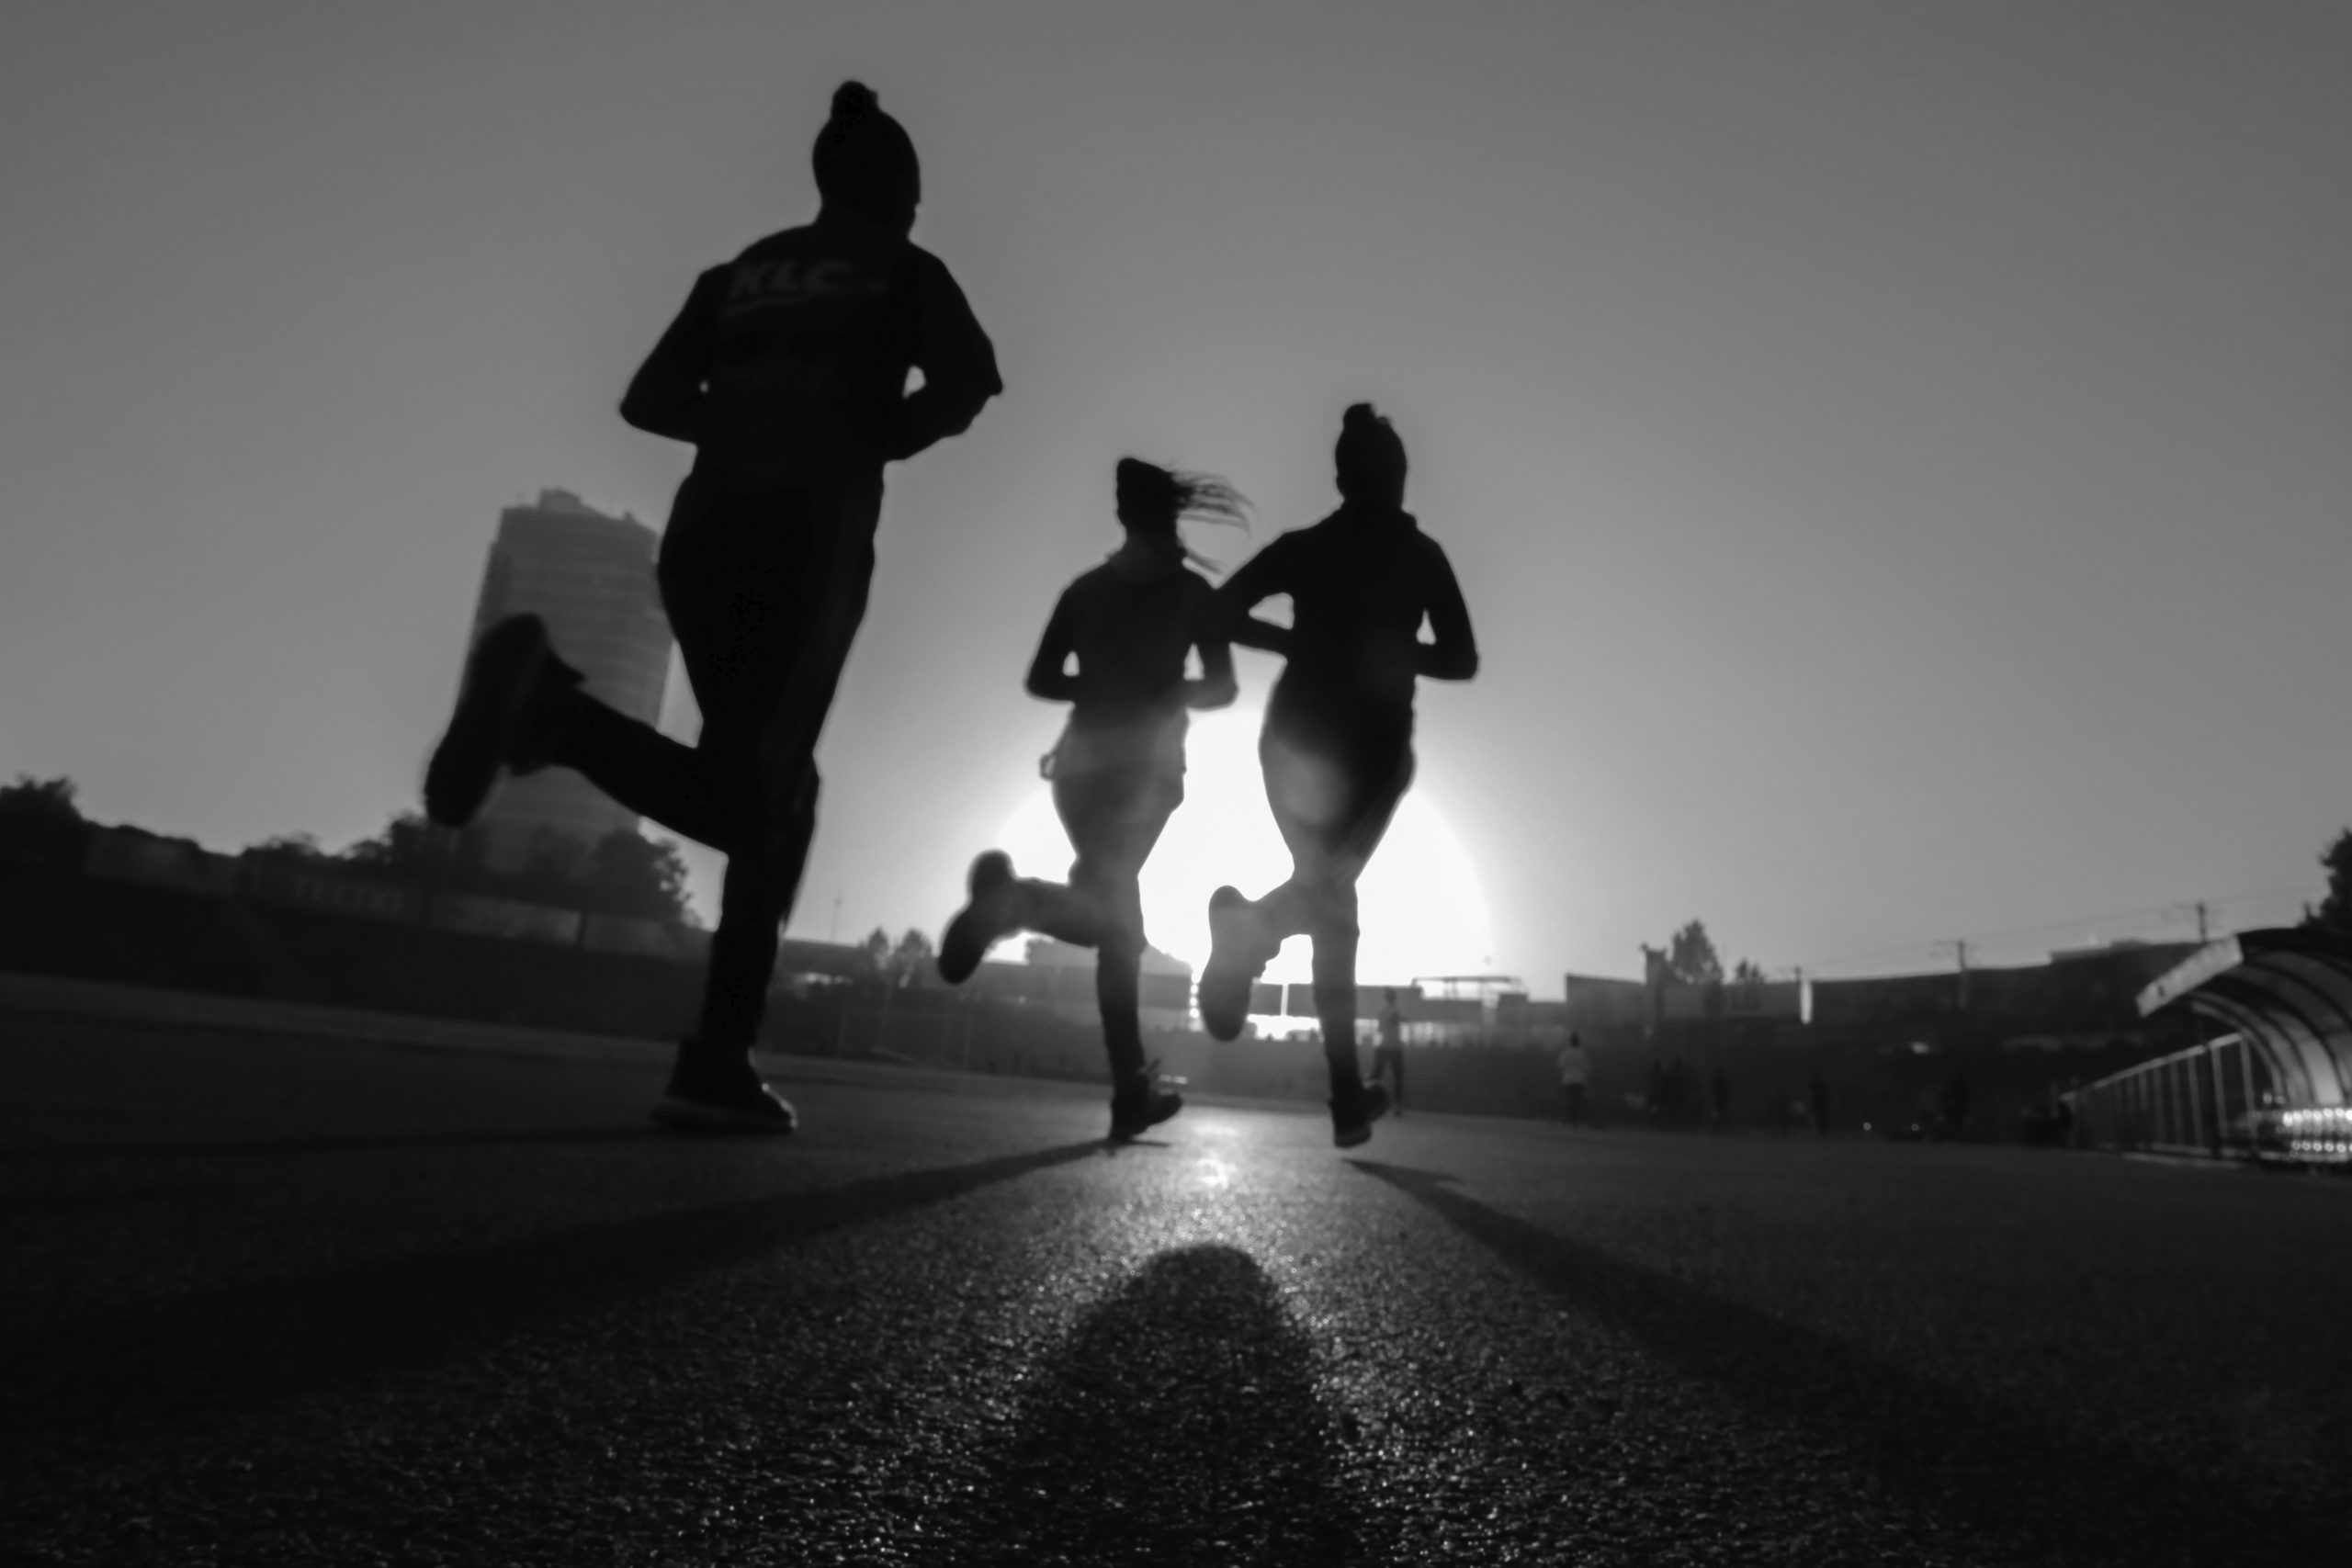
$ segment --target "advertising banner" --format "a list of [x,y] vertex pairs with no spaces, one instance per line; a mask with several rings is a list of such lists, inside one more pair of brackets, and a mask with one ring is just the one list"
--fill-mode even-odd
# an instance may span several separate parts
[[1727,982],[1718,986],[1666,985],[1662,988],[1661,1016],[1668,1021],[1682,1021],[1718,1018],[1745,1020],[1797,1019],[1801,1016],[1801,987],[1797,981],[1779,982]]
[[423,893],[415,887],[318,875],[287,868],[266,868],[250,881],[251,891],[263,901],[358,918],[391,921],[413,921],[420,918],[424,902]]
[[1651,1021],[1651,999],[1648,986],[1639,981],[1567,974],[1564,977],[1565,1006],[1572,1027],[1595,1030],[1612,1027],[1639,1027]]
[[572,944],[579,940],[582,919],[580,912],[480,895],[444,893],[433,897],[427,920],[434,928],[468,934]]
[[579,944],[592,951],[651,957],[684,962],[703,959],[708,953],[711,932],[645,919],[599,914],[585,915]]

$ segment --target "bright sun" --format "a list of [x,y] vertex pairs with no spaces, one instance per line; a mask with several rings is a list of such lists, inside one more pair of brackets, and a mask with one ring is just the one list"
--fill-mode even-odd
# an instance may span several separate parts
[[[1185,802],[1170,820],[1142,877],[1143,907],[1151,943],[1199,968],[1209,953],[1206,899],[1216,886],[1229,881],[1254,898],[1289,875],[1290,861],[1266,806],[1255,748],[1262,711],[1240,707],[1194,716],[1189,737]],[[1487,911],[1475,872],[1458,841],[1425,795],[1417,788],[1405,798],[1360,886],[1359,982],[1369,985],[1407,983],[1412,976],[1481,972],[1493,950]],[[1052,878],[1065,876],[1072,853],[1043,783],[1002,828],[999,840],[1022,874]],[[1308,942],[1296,937],[1267,969],[1266,979],[1285,982],[1309,979]],[[1011,943],[998,956],[1018,956]]]

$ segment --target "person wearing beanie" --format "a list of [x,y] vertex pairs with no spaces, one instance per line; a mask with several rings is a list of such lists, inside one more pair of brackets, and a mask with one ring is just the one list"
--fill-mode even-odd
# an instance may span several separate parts
[[[1318,524],[1277,537],[1216,592],[1214,626],[1238,644],[1283,654],[1286,665],[1271,695],[1259,746],[1269,806],[1295,863],[1292,877],[1257,901],[1221,886],[1209,901],[1213,952],[1201,975],[1196,1000],[1206,1031],[1225,1041],[1240,1033],[1255,978],[1290,935],[1313,939],[1313,989],[1329,1068],[1335,1144],[1360,1145],[1389,1105],[1385,1086],[1363,1082],[1357,1055],[1355,964],[1358,937],[1356,883],[1413,776],[1413,700],[1418,679],[1470,680],[1479,661],[1467,609],[1445,553],[1403,507],[1407,453],[1392,426],[1367,403],[1347,409],[1334,456],[1340,507]],[[1286,593],[1293,602],[1292,624],[1285,628],[1249,615],[1263,600]],[[1434,640],[1419,640],[1426,621]]]
[[514,616],[488,631],[471,655],[455,715],[426,772],[425,804],[433,821],[457,828],[471,819],[501,771],[571,766],[631,810],[729,856],[699,1024],[682,1043],[656,1121],[680,1129],[792,1132],[795,1112],[763,1083],[749,1055],[815,826],[817,740],[866,604],[886,467],[964,431],[1001,388],[991,344],[944,264],[909,240],[922,192],[913,141],[862,83],[842,85],[811,155],[821,206],[813,221],[775,232],[697,277],[684,307],[629,384],[619,412],[630,425],[695,447],[662,543],[658,582],[704,722],[697,744],[685,747],[584,694],[535,616]]
[[[1228,644],[1204,628],[1213,593],[1208,581],[1189,567],[1178,529],[1184,519],[1241,524],[1246,502],[1228,484],[1210,476],[1175,472],[1129,457],[1115,469],[1115,507],[1126,538],[1107,560],[1072,581],[1053,610],[1025,682],[1032,696],[1072,705],[1068,726],[1042,769],[1077,856],[1067,885],[1016,877],[1008,855],[992,850],[976,859],[969,874],[969,902],[948,922],[939,949],[938,970],[953,985],[967,979],[993,942],[1025,929],[1097,951],[1096,990],[1114,1085],[1111,1137],[1128,1140],[1176,1114],[1182,1103],[1145,1062],[1139,1020],[1139,970],[1146,944],[1139,875],[1170,816],[1182,800],[1187,710],[1224,707],[1238,694]],[[1197,649],[1203,676],[1187,679],[1187,656]]]

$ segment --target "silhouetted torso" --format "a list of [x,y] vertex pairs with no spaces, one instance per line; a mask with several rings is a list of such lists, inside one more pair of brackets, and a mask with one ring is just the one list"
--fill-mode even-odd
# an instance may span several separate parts
[[1221,603],[1237,614],[1272,595],[1288,593],[1293,603],[1292,633],[1285,666],[1270,700],[1269,722],[1319,712],[1362,713],[1408,722],[1414,697],[1420,626],[1426,615],[1442,640],[1452,632],[1469,638],[1468,615],[1443,549],[1403,510],[1350,502],[1317,525],[1283,535],[1247,563],[1218,593]]
[[1079,577],[1065,592],[1057,615],[1068,615],[1070,639],[1078,659],[1079,692],[1072,716],[1082,727],[1123,726],[1146,717],[1183,716],[1187,655],[1212,595],[1208,582],[1181,565],[1146,575],[1136,573],[1116,558]]
[[[872,481],[884,463],[930,444],[941,432],[923,428],[932,405],[953,404],[961,430],[980,404],[1001,389],[989,344],[944,264],[908,239],[852,213],[828,212],[813,223],[769,234],[731,261],[705,272],[644,372],[682,389],[699,389],[692,419],[696,478],[738,492],[827,480]],[[922,368],[925,389],[906,397],[909,371]]]
[[1130,545],[1070,583],[1057,604],[1039,650],[1038,665],[1058,671],[1069,653],[1079,660],[1069,734],[1063,742],[1058,768],[1065,772],[1099,762],[1148,761],[1181,769],[1186,727],[1186,660],[1208,615],[1213,592],[1204,579],[1181,564]]

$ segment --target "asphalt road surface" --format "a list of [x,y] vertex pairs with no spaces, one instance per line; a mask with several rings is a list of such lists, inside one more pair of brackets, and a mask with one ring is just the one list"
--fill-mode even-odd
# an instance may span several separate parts
[[782,1064],[805,1131],[761,1143],[662,1136],[644,1122],[659,1067],[628,1052],[516,1056],[128,1022],[0,1020],[0,1559],[11,1563],[2341,1563],[2352,1549],[2352,1184],[1995,1148],[1602,1132],[1448,1116],[1385,1122],[1363,1150],[1336,1152],[1321,1118],[1293,1111],[1194,1105],[1142,1145],[1107,1147],[1102,1097],[1076,1088]]

